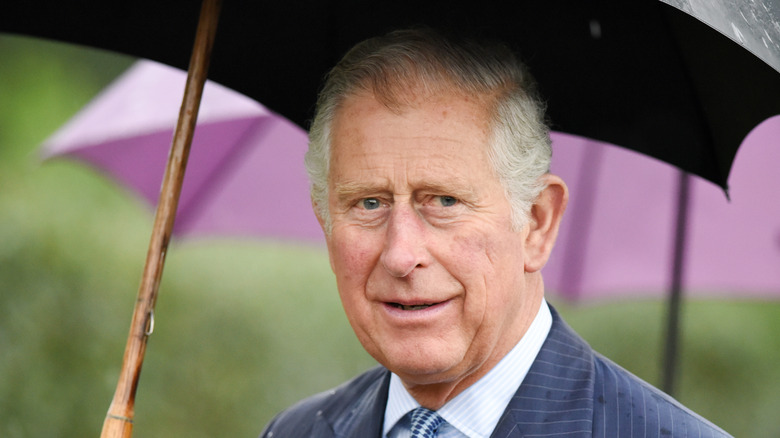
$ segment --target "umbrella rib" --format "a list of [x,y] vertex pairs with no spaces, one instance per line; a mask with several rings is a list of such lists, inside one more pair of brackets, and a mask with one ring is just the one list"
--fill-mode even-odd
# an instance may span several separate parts
[[701,146],[710,150],[713,161],[712,165],[717,176],[717,181],[723,181],[719,183],[728,197],[728,187],[727,183],[728,171],[725,176],[722,171],[722,163],[719,156],[716,152],[715,141],[713,135],[712,127],[708,121],[705,111],[701,103],[702,101],[699,89],[695,86],[696,82],[693,80],[691,68],[684,54],[684,49],[681,45],[681,41],[685,39],[679,32],[679,21],[683,18],[697,21],[704,26],[709,26],[697,18],[685,13],[673,13],[678,10],[674,7],[661,2],[661,6],[664,18],[663,22],[672,34],[680,36],[675,39],[673,46],[675,55],[679,59],[685,81],[689,84],[688,89],[696,95],[694,101],[699,103],[694,106],[698,121],[699,129],[702,140]]
[[245,156],[245,152],[254,145],[262,144],[259,137],[254,143],[246,140],[253,136],[265,136],[264,129],[274,120],[270,117],[261,116],[247,127],[235,143],[236,145],[232,151],[224,156],[208,175],[194,193],[190,194],[191,201],[181,205],[177,213],[176,231],[186,233],[191,223],[190,218],[196,217],[198,212],[207,206],[209,198],[215,195],[217,182],[229,175],[236,165],[241,163],[241,158]]

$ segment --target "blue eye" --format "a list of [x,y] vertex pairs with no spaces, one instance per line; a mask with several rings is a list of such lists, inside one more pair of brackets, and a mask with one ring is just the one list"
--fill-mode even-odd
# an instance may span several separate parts
[[379,208],[381,204],[379,200],[375,198],[367,198],[362,200],[362,204],[365,209],[368,210],[373,210]]
[[449,207],[454,205],[457,203],[457,199],[451,196],[440,196],[439,198],[441,205],[445,207]]

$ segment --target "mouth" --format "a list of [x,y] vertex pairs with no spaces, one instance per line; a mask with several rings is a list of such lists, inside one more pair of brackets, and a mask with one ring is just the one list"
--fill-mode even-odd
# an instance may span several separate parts
[[409,311],[416,311],[426,309],[439,303],[424,304],[410,305],[405,305],[398,303],[390,302],[389,305],[398,309]]

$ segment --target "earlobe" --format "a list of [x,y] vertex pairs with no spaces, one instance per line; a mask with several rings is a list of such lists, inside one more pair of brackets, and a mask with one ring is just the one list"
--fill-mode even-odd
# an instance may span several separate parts
[[530,215],[529,229],[525,247],[525,272],[536,272],[544,266],[549,257],[557,237],[559,226],[568,201],[568,189],[562,179],[555,175],[549,174],[544,176],[547,185],[532,208]]

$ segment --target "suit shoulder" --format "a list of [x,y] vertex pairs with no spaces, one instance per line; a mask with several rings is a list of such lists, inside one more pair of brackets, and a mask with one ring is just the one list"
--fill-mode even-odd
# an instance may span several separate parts
[[260,435],[262,437],[296,437],[300,436],[315,437],[325,437],[333,435],[332,427],[333,419],[343,416],[363,395],[368,393],[372,386],[381,384],[390,373],[382,367],[376,367],[334,388],[305,399],[288,408],[275,416]]
[[597,429],[602,429],[609,436],[611,431],[619,432],[616,436],[628,436],[632,433],[636,436],[730,437],[726,432],[686,407],[676,400],[596,352],[594,357],[596,376],[594,388],[594,436],[597,436]]

